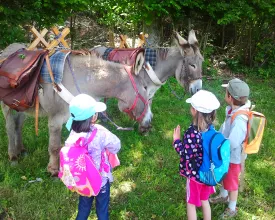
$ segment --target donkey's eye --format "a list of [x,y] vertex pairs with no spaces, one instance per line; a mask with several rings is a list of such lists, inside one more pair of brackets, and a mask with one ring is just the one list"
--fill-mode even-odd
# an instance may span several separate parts
[[189,65],[195,69],[197,67],[193,64],[191,64]]

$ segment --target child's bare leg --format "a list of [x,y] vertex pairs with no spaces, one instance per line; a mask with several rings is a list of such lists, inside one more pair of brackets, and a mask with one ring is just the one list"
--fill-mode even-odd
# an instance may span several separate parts
[[201,200],[203,215],[203,219],[206,220],[211,220],[211,210],[210,205],[208,200]]
[[231,210],[235,211],[236,207],[237,200],[238,196],[238,190],[234,190],[236,191],[230,191],[229,194],[229,206],[228,206]]
[[188,220],[197,220],[196,210],[196,206],[192,204],[188,203],[187,204],[187,212]]

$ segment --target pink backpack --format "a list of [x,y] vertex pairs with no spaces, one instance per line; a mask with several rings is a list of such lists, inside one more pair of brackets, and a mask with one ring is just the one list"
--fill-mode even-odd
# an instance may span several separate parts
[[[69,189],[74,192],[76,192],[81,195],[90,197],[95,196],[99,193],[101,188],[102,180],[101,176],[99,172],[96,168],[92,159],[87,150],[88,145],[94,138],[96,134],[97,130],[96,128],[92,133],[88,140],[83,137],[79,138],[74,145],[69,147],[65,146],[61,148],[60,155],[60,170],[58,176],[67,187]],[[102,164],[99,166],[102,167]],[[104,157],[103,152],[102,155]]]

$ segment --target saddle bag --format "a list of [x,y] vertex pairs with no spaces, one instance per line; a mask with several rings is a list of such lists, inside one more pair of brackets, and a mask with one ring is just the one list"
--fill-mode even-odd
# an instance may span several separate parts
[[40,69],[41,69],[44,59],[48,52],[49,51],[44,50],[30,51],[23,48],[10,55],[0,66],[0,100],[2,101],[11,108],[17,111],[23,111],[33,106],[38,90]]
[[145,60],[144,55],[145,53],[145,49],[143,48],[114,48],[109,54],[107,58],[107,60],[124,64],[132,67],[131,72],[137,75],[141,69],[143,65]]

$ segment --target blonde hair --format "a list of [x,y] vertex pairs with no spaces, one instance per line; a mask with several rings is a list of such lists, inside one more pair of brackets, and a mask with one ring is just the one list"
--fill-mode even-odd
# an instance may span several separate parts
[[199,131],[202,132],[208,129],[211,124],[213,123],[216,118],[216,110],[214,110],[210,113],[204,113],[197,111],[196,112],[195,119],[194,117],[196,125],[197,126]]

